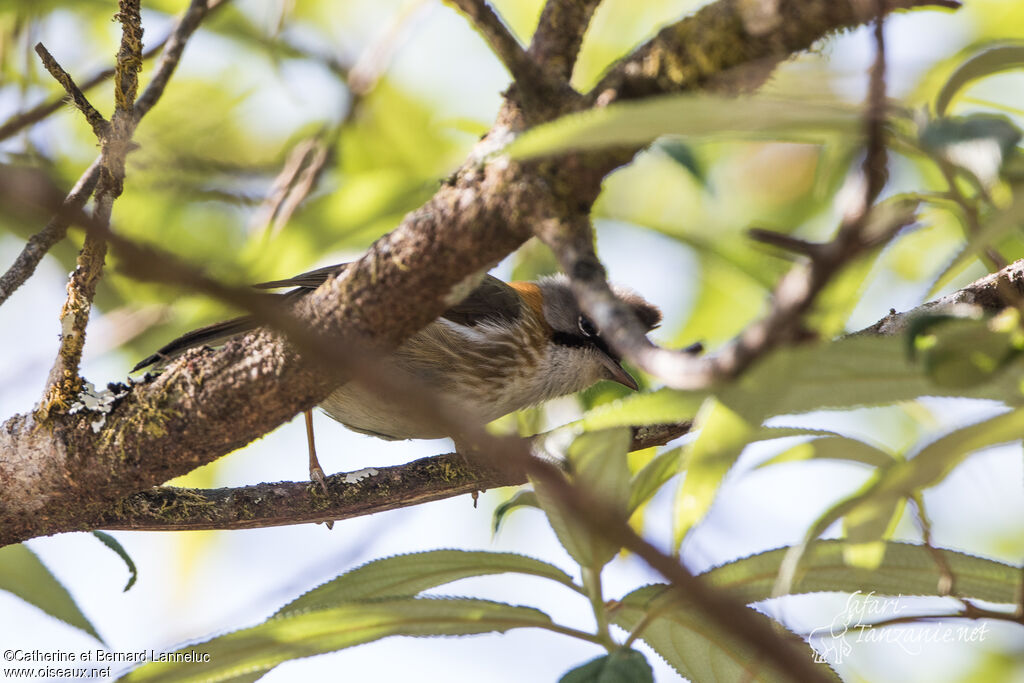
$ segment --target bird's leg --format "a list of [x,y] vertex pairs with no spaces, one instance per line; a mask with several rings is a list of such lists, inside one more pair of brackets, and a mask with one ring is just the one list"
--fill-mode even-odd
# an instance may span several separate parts
[[325,481],[325,474],[319,463],[316,455],[313,430],[312,410],[304,410],[309,456],[309,467],[310,479],[318,484],[326,495],[327,489]]

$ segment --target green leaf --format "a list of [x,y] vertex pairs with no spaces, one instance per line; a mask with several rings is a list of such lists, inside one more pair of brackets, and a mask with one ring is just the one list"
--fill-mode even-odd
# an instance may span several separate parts
[[0,589],[11,593],[55,618],[94,637],[100,642],[104,642],[95,629],[79,608],[70,594],[58,580],[30,549],[23,544],[15,544],[0,548]]
[[1024,434],[1024,408],[1019,408],[957,430],[926,446],[912,458],[906,461],[899,461],[881,474],[876,489],[869,494],[888,492],[908,496],[914,491],[933,486],[941,481],[970,454],[981,449],[1020,440]]
[[[811,543],[804,553],[801,573],[792,584],[787,594],[801,594],[823,592],[873,592],[884,595],[922,595],[941,596],[942,572],[933,552],[939,553],[954,576],[953,595],[957,597],[1012,604],[1021,600],[1021,569],[1004,563],[947,549],[930,549],[922,545],[887,541],[881,564],[871,570],[848,565],[844,558],[845,540],[824,540]],[[779,548],[747,557],[714,568],[701,575],[711,584],[727,590],[738,599],[750,604],[771,598],[777,577],[789,548]]]
[[713,501],[723,478],[755,434],[755,429],[760,420],[753,424],[716,398],[709,398],[699,412],[695,422],[700,429],[698,436],[690,446],[684,464],[686,474],[678,491],[675,507],[673,547],[678,548],[686,534],[707,512]]
[[[568,463],[574,481],[606,503],[611,509],[620,511],[623,521],[627,520],[630,495],[630,475],[627,457],[631,439],[631,430],[626,427],[583,433],[577,437],[569,448]],[[539,481],[533,481],[537,498],[560,542],[573,559],[585,568],[598,569],[608,563],[619,550],[617,546],[591,531],[589,527],[564,509],[558,497]]]
[[105,545],[116,553],[125,563],[130,575],[128,580],[122,592],[127,592],[135,583],[138,575],[136,566],[130,556],[121,544],[111,535],[101,531],[93,531],[92,534]]
[[610,654],[598,657],[566,673],[559,679],[559,683],[654,683],[653,672],[645,657],[641,653],[631,649],[620,649]]
[[[665,589],[663,585],[643,587],[625,596],[611,613],[613,623],[632,632],[646,618],[646,625],[639,636],[681,675],[693,681],[745,681],[791,683],[792,678],[765,665],[763,659],[736,639],[711,622],[690,604]],[[782,627],[758,612],[751,610],[751,618],[762,620],[781,630]],[[828,667],[821,665],[822,674],[832,680],[840,680]],[[806,652],[809,660],[813,655],[809,647]]]
[[630,492],[629,509],[631,513],[645,503],[667,482],[679,473],[684,451],[682,446],[665,451],[657,456],[641,469],[633,479]]
[[767,415],[796,414],[815,410],[891,404],[926,396],[958,396],[1014,402],[1021,399],[1019,361],[992,376],[988,382],[964,389],[936,385],[905,353],[903,340],[894,336],[883,337],[864,334],[814,346],[804,346],[781,350],[771,355],[721,392],[722,401],[745,414],[756,414],[761,410]]
[[697,138],[725,135],[762,139],[821,142],[837,132],[853,137],[857,135],[860,115],[856,107],[850,105],[792,101],[762,97],[739,98],[703,94],[697,95],[688,94],[653,97],[638,101],[618,103],[606,107],[569,115],[526,131],[506,148],[506,154],[515,159],[526,159],[573,150],[587,150],[611,146],[644,145],[663,135],[678,135]]
[[437,550],[396,556],[373,561],[352,570],[304,594],[280,609],[276,615],[290,614],[314,608],[326,608],[351,602],[394,597],[412,597],[426,590],[464,578],[510,572],[534,575],[550,579],[577,589],[570,576],[558,568],[545,562],[513,553],[497,553],[482,551]]
[[973,56],[958,67],[950,77],[937,95],[935,105],[936,113],[940,116],[944,115],[950,104],[958,93],[972,81],[1000,72],[1024,67],[1024,44],[1014,42],[992,47],[990,42],[982,52]]
[[512,497],[497,506],[494,511],[492,519],[492,534],[497,535],[506,516],[513,511],[521,507],[529,507],[540,508],[536,493],[529,489],[521,488],[516,491]]
[[878,472],[856,493],[838,502],[818,518],[805,535],[805,542],[791,549],[779,577],[779,587],[784,590],[794,579],[804,560],[807,544],[820,535],[834,522],[841,518],[850,518],[857,534],[849,553],[869,565],[877,560],[878,546],[856,548],[857,544],[864,545],[894,522],[905,500],[919,491],[939,483],[972,452],[991,446],[1020,440],[1024,434],[1024,408],[1020,408],[955,431],[931,443],[909,460],[896,460],[887,468]]
[[216,681],[251,680],[254,673],[268,670],[285,661],[330,652],[396,635],[417,636],[462,635],[506,631],[513,628],[534,627],[549,627],[553,624],[547,615],[536,609],[477,599],[393,598],[370,602],[353,603],[326,609],[314,609],[277,615],[259,625],[229,633],[177,651],[183,653],[195,651],[209,654],[209,662],[152,662],[135,669],[119,680],[169,683],[175,681]]
[[591,431],[613,427],[676,423],[692,419],[703,401],[705,395],[701,392],[689,392],[663,388],[650,393],[633,394],[621,399],[601,405],[587,412],[579,423],[584,430]]
[[785,463],[823,459],[855,462],[875,467],[885,467],[893,463],[893,457],[884,451],[856,439],[835,435],[815,439],[798,444],[759,464],[758,468]]

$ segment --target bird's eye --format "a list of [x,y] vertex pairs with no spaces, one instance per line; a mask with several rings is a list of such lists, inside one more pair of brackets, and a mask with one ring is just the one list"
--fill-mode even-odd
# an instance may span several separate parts
[[580,315],[578,319],[578,326],[581,333],[586,337],[596,337],[598,333],[592,322],[584,315]]

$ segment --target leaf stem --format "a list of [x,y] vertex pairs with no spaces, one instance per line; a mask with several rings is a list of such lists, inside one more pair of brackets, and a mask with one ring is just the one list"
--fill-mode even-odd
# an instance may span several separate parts
[[608,615],[602,595],[601,568],[583,567],[582,572],[583,585],[590,600],[597,625],[596,640],[610,652],[616,651],[620,647],[612,637],[610,632]]

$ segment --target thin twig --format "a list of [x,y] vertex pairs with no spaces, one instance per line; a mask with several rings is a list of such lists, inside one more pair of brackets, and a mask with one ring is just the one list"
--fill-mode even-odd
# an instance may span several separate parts
[[105,236],[109,229],[113,203],[123,190],[125,165],[136,123],[133,109],[138,85],[138,73],[142,67],[142,29],[140,11],[140,0],[121,0],[116,17],[122,24],[122,38],[118,53],[114,87],[115,109],[109,125],[92,124],[101,145],[100,166],[93,219],[100,229],[88,232],[67,287],[67,297],[60,314],[62,335],[57,357],[51,369],[43,399],[36,414],[41,421],[48,420],[52,408],[66,411],[82,384],[79,370],[85,339],[85,334],[97,285],[102,274],[107,248]]
[[[883,16],[879,13],[875,28],[876,58],[872,70],[865,124],[867,143],[863,172],[866,179],[863,201],[848,213],[832,241],[806,249],[809,258],[790,269],[775,287],[770,310],[766,316],[750,326],[731,344],[716,355],[699,358],[693,355],[659,348],[649,341],[631,309],[616,298],[608,286],[604,269],[594,252],[591,224],[585,217],[569,221],[552,220],[536,225],[535,232],[555,253],[563,269],[569,276],[580,305],[596,323],[612,347],[639,367],[673,387],[684,389],[706,388],[716,382],[734,378],[771,349],[799,338],[801,319],[816,297],[841,269],[868,249],[885,242],[914,217],[899,214],[884,226],[873,226],[872,235],[866,235],[872,207],[886,181],[886,155],[884,123],[885,99],[885,50],[882,26]],[[882,12],[887,4],[879,0],[876,7]]]
[[[138,119],[155,104],[182,54],[184,44],[198,26],[204,16],[227,3],[230,0],[212,0],[207,8],[205,0],[195,0],[168,37],[152,48],[143,53],[143,59],[147,58],[165,45],[174,44],[174,54],[165,53],[156,71],[161,77],[145,89],[142,105],[136,104],[135,114]],[[68,227],[67,217],[73,215],[75,211],[66,211],[56,214],[41,231],[32,237],[11,266],[0,279],[0,305],[33,274],[39,262],[52,246],[63,239]],[[65,208],[75,210],[84,207],[96,186],[100,170],[99,156],[80,177],[64,201]],[[12,119],[0,127],[0,140],[45,117],[61,106],[62,98],[56,103],[51,103],[19,115],[18,120]],[[116,73],[116,67],[99,73],[80,87],[84,91],[108,79]]]
[[37,43],[35,49],[46,69],[64,89],[75,105],[85,117],[97,138],[101,139],[106,136],[109,124],[99,112],[89,101],[70,75],[66,72],[49,52],[41,43]]
[[[65,99],[63,95],[40,103],[32,108],[16,114],[0,125],[0,142],[16,134],[20,131],[46,118],[64,107]],[[108,80],[116,74],[116,67],[110,67],[99,72],[79,85],[81,91],[86,92]],[[171,34],[144,51],[142,56],[143,60],[148,60],[162,50],[170,38]],[[227,3],[230,0],[212,0],[204,11],[210,13]]]

